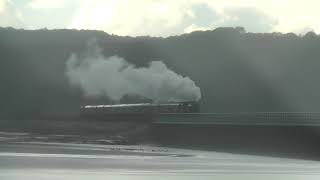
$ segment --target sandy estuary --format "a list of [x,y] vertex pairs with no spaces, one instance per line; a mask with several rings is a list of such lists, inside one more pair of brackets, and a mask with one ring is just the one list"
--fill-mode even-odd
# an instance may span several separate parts
[[9,180],[23,180],[44,179],[48,180],[77,179],[88,179],[92,180],[99,179],[172,179],[207,179],[269,179],[320,179],[320,162],[315,161],[247,155],[236,154],[208,151],[192,150],[162,147],[147,145],[104,145],[82,144],[58,143],[22,142],[9,143],[3,141],[0,145],[0,179]]

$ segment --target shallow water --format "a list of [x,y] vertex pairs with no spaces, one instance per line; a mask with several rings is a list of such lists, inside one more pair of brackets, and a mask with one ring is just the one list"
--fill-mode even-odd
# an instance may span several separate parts
[[219,179],[298,179],[320,179],[320,162],[307,160],[302,160],[283,158],[276,158],[259,156],[224,153],[215,152],[149,146],[103,145],[51,143],[0,143],[0,179],[19,180],[50,179],[109,179],[186,179]]

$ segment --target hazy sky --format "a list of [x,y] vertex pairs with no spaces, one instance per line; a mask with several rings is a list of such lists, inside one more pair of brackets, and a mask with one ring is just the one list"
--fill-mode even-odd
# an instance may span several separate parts
[[219,27],[242,26],[249,32],[287,32],[304,33],[312,30],[319,34],[320,30],[320,0],[0,0],[0,26],[10,26],[18,28],[33,29],[45,28],[52,29],[57,28],[96,29],[105,31],[112,34],[137,36],[141,35],[164,36],[175,35],[198,30],[212,29]]

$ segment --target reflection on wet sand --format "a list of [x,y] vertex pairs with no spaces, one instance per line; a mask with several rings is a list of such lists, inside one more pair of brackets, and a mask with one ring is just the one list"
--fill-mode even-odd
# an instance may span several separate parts
[[291,179],[318,179],[320,176],[320,162],[315,161],[280,158],[214,152],[149,146],[103,145],[52,143],[0,143],[0,179],[25,180],[34,179],[104,179],[108,178],[113,179],[196,179],[200,177],[202,179],[222,178],[225,179]]

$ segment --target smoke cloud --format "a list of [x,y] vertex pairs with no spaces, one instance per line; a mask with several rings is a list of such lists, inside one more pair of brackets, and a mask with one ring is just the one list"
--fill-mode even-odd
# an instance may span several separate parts
[[171,70],[161,61],[151,61],[147,67],[138,67],[128,62],[123,58],[117,56],[105,57],[101,52],[100,48],[91,44],[88,46],[88,50],[84,55],[72,54],[67,61],[66,68],[66,74],[69,80],[72,85],[79,86],[87,97],[97,97],[106,96],[112,100],[118,102],[124,95],[136,95],[150,99],[156,102],[177,101],[198,101],[201,97],[200,88],[188,77],[184,77]]

